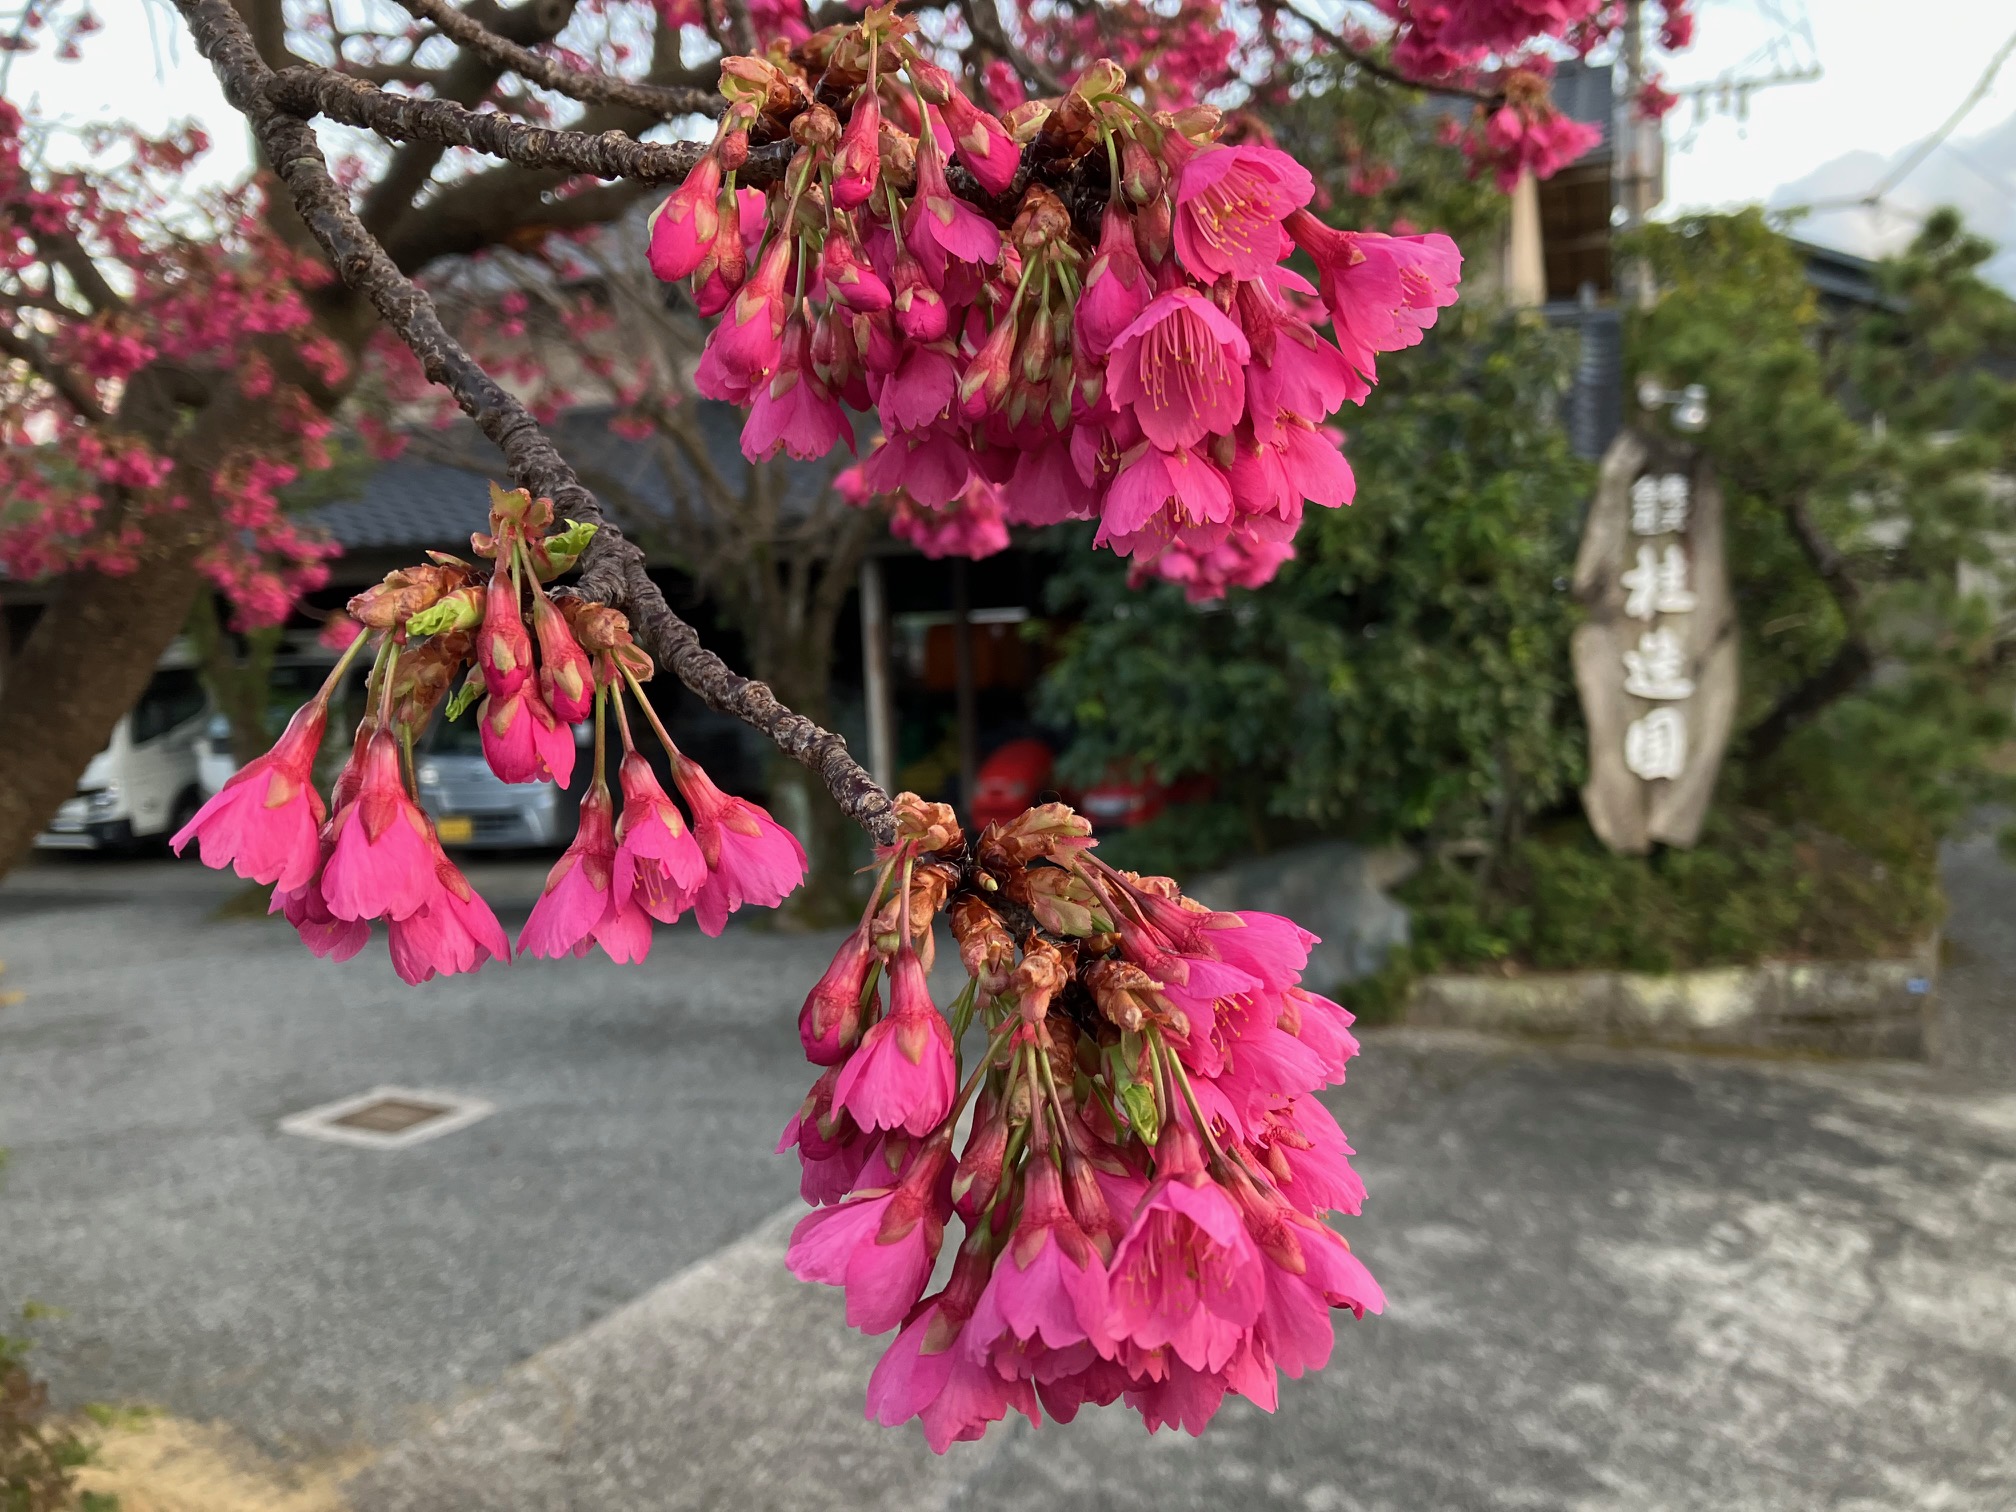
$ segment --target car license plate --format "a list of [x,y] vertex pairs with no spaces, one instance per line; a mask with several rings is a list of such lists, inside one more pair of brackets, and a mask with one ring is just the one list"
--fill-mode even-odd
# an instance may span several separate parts
[[472,817],[464,815],[441,816],[436,823],[438,837],[443,844],[467,843],[473,839],[474,827]]

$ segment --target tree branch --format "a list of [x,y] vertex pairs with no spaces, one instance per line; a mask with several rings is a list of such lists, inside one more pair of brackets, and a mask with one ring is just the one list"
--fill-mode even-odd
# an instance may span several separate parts
[[671,88],[629,82],[609,75],[571,68],[505,39],[444,0],[400,0],[408,11],[434,25],[443,35],[530,82],[582,102],[622,106],[667,119],[688,114],[720,115],[726,103],[717,95],[702,90]]
[[[367,128],[394,141],[468,147],[532,169],[558,169],[608,180],[681,181],[705,151],[701,143],[646,144],[620,132],[586,133],[532,126],[493,111],[474,111],[448,101],[391,94],[353,77],[310,66],[290,68],[271,77],[265,93],[279,108],[303,118],[321,115],[348,125]],[[792,146],[788,141],[752,150],[743,175],[756,185],[781,177]]]
[[[364,196],[360,209],[361,221],[375,233],[384,233],[409,213],[444,153],[443,145],[430,141],[413,141],[394,154],[381,177]],[[572,18],[576,0],[525,0],[508,11],[500,9],[495,0],[472,0],[471,9],[480,7],[492,17],[499,32],[520,43],[540,43],[559,33]],[[479,105],[497,84],[503,70],[479,55],[464,48],[454,59],[438,92],[440,98],[469,107]]]
[[1805,493],[1793,494],[1783,506],[1783,516],[1804,556],[1834,600],[1844,623],[1844,641],[1827,664],[1784,695],[1775,706],[1745,734],[1745,756],[1754,761],[1769,757],[1796,730],[1837,699],[1855,690],[1875,665],[1875,657],[1863,633],[1863,592],[1843,555],[1813,517]]
[[78,413],[91,420],[101,422],[110,418],[91,386],[78,374],[52,359],[40,345],[4,326],[0,326],[0,352],[21,362],[47,383]]
[[524,407],[496,383],[447,332],[428,297],[406,278],[365,228],[330,175],[311,126],[278,106],[265,92],[275,77],[261,60],[229,0],[176,0],[200,51],[211,62],[231,103],[248,117],[303,219],[347,285],[365,294],[418,358],[430,380],[445,387],[503,454],[514,481],[535,494],[552,498],[558,515],[599,525],[578,586],[586,596],[623,606],[640,643],[711,707],[747,722],[819,777],[844,813],[880,843],[893,841],[894,821],[888,796],[848,753],[845,740],[782,705],[767,686],[739,675],[700,644],[697,633],[674,613],[646,572],[641,551],[605,519],[599,506]]

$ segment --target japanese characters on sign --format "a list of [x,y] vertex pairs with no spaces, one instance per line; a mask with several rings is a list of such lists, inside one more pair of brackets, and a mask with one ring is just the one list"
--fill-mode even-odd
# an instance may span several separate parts
[[1700,837],[1735,717],[1740,673],[1736,615],[1728,581],[1722,495],[1712,467],[1689,443],[1627,427],[1607,451],[1576,556],[1572,586],[1587,615],[1571,637],[1571,659],[1590,742],[1588,776],[1582,790],[1584,809],[1599,840],[1622,854],[1644,854],[1657,844],[1691,846]]
[[1626,618],[1646,623],[1634,647],[1623,652],[1626,693],[1664,704],[1635,720],[1625,729],[1623,751],[1626,767],[1641,780],[1677,780],[1685,773],[1688,754],[1686,718],[1677,705],[1691,697],[1695,686],[1688,674],[1686,641],[1679,625],[1657,623],[1661,618],[1690,614],[1697,602],[1689,586],[1689,562],[1683,541],[1670,540],[1661,547],[1646,539],[1685,532],[1691,505],[1689,478],[1682,472],[1638,477],[1630,491],[1630,524],[1637,538],[1635,564],[1621,575]]

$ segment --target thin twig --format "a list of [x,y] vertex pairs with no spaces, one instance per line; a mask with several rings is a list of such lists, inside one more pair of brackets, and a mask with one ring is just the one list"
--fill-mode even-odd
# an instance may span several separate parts
[[506,39],[445,0],[401,0],[404,8],[462,46],[533,83],[582,102],[631,108],[668,119],[687,114],[720,115],[726,103],[717,95],[705,91],[635,83],[608,75],[567,66]]
[[624,607],[640,643],[711,707],[743,720],[818,776],[842,810],[878,843],[892,843],[895,827],[888,796],[848,753],[844,739],[783,706],[767,686],[736,673],[700,643],[696,632],[673,612],[646,572],[642,552],[613,525],[536,422],[446,331],[430,299],[402,274],[359,220],[329,172],[312,127],[268,96],[276,77],[263,63],[230,0],[176,0],[200,51],[212,64],[232,105],[246,115],[301,217],[346,284],[365,294],[414,354],[431,381],[444,386],[502,453],[518,485],[553,500],[557,515],[599,525],[579,584],[584,595]]
[[[448,101],[391,94],[356,78],[308,64],[271,75],[265,86],[265,95],[282,110],[301,117],[324,116],[347,125],[363,127],[395,141],[437,143],[474,149],[529,168],[566,170],[608,180],[682,181],[705,151],[701,143],[645,143],[615,130],[594,134],[532,126],[495,111],[474,111]],[[788,142],[753,149],[741,176],[745,182],[759,186],[781,177],[792,149]]]
[[1320,40],[1354,66],[1373,76],[1401,87],[1491,104],[1502,98],[1500,94],[1447,83],[1437,83],[1411,78],[1351,43],[1332,27],[1311,15],[1291,0],[1284,0],[1283,9],[1303,24]]
[[747,0],[725,0],[730,39],[733,43],[735,51],[745,56],[759,55],[763,50],[754,27]]
[[1028,86],[1040,94],[1059,97],[1067,88],[1047,66],[1029,56],[1010,39],[1001,20],[995,0],[961,0],[969,31],[977,41],[1010,63]]

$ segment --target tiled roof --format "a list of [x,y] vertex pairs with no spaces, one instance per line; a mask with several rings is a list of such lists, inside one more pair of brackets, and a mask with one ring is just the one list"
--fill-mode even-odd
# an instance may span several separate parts
[[[449,548],[486,526],[489,480],[506,481],[501,460],[471,425],[441,433],[478,465],[466,468],[447,462],[404,457],[378,465],[353,496],[319,507],[308,518],[331,533],[346,550]],[[591,489],[609,494],[604,503],[614,518],[635,506],[669,517],[678,501],[697,508],[703,500],[688,462],[651,442],[628,439],[610,430],[607,411],[580,411],[564,417],[553,427],[554,439]],[[730,489],[740,489],[750,470],[740,450],[741,415],[730,405],[704,400],[694,403],[697,419],[713,468]],[[827,465],[785,461],[782,511],[786,518],[808,507],[825,484]]]

